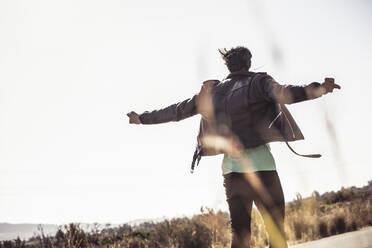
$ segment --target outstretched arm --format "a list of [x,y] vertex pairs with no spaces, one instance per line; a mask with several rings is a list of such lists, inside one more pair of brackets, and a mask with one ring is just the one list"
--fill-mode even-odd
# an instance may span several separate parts
[[198,94],[193,96],[193,97],[159,110],[155,110],[150,112],[147,111],[139,115],[133,111],[127,114],[129,118],[129,123],[134,124],[155,124],[164,123],[172,121],[179,121],[197,114],[197,109],[196,102]]
[[323,95],[333,91],[335,89],[340,89],[341,87],[337,84],[334,83],[334,78],[325,78],[324,82],[321,84],[317,82],[314,82],[308,85],[303,86],[289,85],[281,85],[274,80],[273,78],[266,74],[259,80],[261,92],[266,100],[283,104],[290,104],[313,99],[317,98]]
[[135,112],[131,112],[126,115],[129,117],[129,123],[134,124],[155,124],[164,123],[172,121],[179,121],[197,114],[199,113],[205,117],[209,117],[214,114],[211,113],[212,109],[211,104],[211,92],[214,86],[220,82],[217,80],[207,80],[204,81],[199,93],[194,95],[193,97],[159,110],[155,110],[150,112],[145,112],[139,115]]

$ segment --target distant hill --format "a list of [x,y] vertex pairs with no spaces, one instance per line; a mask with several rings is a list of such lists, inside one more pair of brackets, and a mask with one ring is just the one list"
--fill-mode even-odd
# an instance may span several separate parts
[[[27,239],[31,237],[36,233],[40,233],[38,229],[39,224],[16,224],[4,223],[0,223],[0,241],[16,239],[18,236],[22,239]],[[41,225],[45,234],[48,235],[54,235],[58,229],[58,225],[46,224],[45,225]]]
[[[40,231],[38,229],[39,224],[20,224],[0,223],[0,241],[16,239],[18,236],[22,240],[27,240],[32,237],[36,234],[40,234]],[[141,225],[143,223],[150,222],[155,223],[163,221],[165,217],[150,219],[138,219],[125,223],[133,227]],[[45,235],[52,235],[54,236],[58,229],[59,225],[48,224],[44,224],[40,226],[42,227]],[[88,226],[91,226],[88,224],[82,223],[81,226],[85,231],[89,230]],[[106,224],[98,224],[103,228]],[[118,224],[116,225],[111,225],[111,227],[116,227],[120,225]]]
[[168,219],[164,216],[162,217],[150,219],[136,219],[131,221],[125,224],[131,225],[129,226],[135,227],[147,222],[153,223],[157,223],[166,220],[164,219]]

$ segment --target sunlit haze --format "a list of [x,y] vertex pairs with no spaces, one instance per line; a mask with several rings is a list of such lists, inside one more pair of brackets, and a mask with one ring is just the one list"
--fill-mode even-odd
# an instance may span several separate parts
[[218,52],[218,48],[245,45],[252,51],[252,71],[266,71],[280,83],[300,85],[333,77],[343,88],[319,99],[288,106],[304,134],[306,140],[293,143],[293,147],[301,153],[322,153],[320,160],[297,157],[282,143],[273,143],[271,146],[287,202],[291,201],[298,192],[307,197],[315,190],[322,192],[338,189],[342,186],[362,186],[372,179],[372,171],[370,155],[371,136],[372,83],[370,77],[372,50],[371,14],[372,5],[371,1],[267,1],[172,1],[168,0],[112,1],[22,1],[2,0],[0,4],[0,222],[23,223],[111,222],[118,223],[141,219],[190,215],[198,213],[202,205],[227,211],[221,166],[222,156],[203,158],[193,174],[189,173],[201,116],[195,116],[184,121],[157,125],[129,125],[126,113],[132,111],[141,112],[160,108],[189,98],[199,91],[202,82],[207,79],[222,79],[229,74]]

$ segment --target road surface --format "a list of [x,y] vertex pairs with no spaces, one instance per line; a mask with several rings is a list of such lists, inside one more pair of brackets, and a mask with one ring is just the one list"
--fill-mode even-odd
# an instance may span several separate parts
[[372,227],[367,227],[369,228],[362,229],[358,231],[350,232],[325,238],[318,240],[305,243],[292,246],[290,248],[333,248],[331,247],[340,248],[372,248]]

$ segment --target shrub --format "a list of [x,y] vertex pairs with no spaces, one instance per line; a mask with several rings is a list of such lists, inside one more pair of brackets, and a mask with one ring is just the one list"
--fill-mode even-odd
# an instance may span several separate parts
[[320,221],[318,224],[318,231],[319,235],[321,238],[329,236],[328,235],[327,225],[324,221]]
[[346,225],[344,216],[337,216],[335,220],[335,224],[336,230],[338,234],[343,233],[346,231]]

